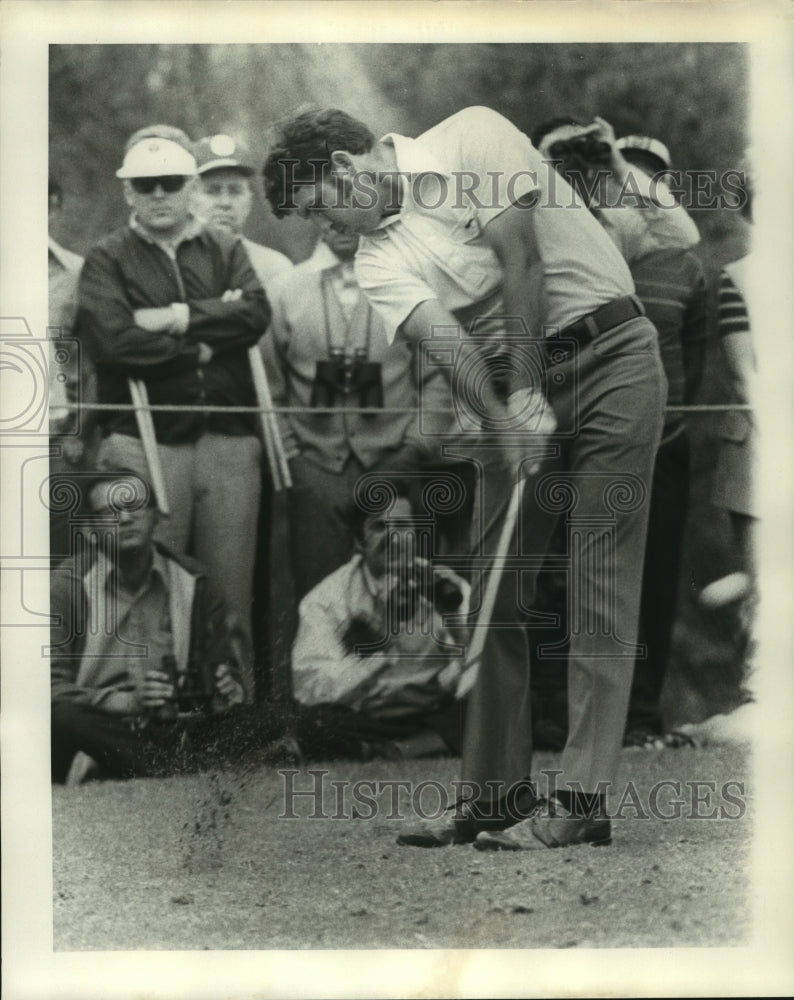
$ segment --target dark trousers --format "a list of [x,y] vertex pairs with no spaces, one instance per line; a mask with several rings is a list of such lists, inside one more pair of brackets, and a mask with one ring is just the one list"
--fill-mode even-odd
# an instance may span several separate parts
[[[167,724],[151,722],[143,728],[134,726],[130,720],[87,705],[66,702],[52,704],[51,754],[53,782],[64,783],[75,754],[81,750],[97,761],[103,777],[120,780],[136,777],[164,777],[218,765],[243,766],[265,762],[267,745],[284,731],[282,722],[263,713],[262,706],[239,706],[219,716],[198,716]],[[431,729],[443,739],[452,754],[459,754],[463,719],[461,704],[453,702],[437,712],[383,719],[334,704],[298,708],[296,732],[303,754],[310,760],[359,759],[366,756],[372,744],[409,738]]]
[[355,485],[365,469],[355,456],[351,456],[340,473],[330,472],[301,455],[289,463],[294,484],[289,497],[289,521],[290,549],[296,601],[298,601],[327,576],[349,560],[354,552],[353,530],[349,518],[349,509],[353,502]]
[[52,781],[59,783],[64,782],[75,753],[82,751],[96,760],[104,777],[121,779],[190,773],[203,767],[226,763],[242,764],[251,759],[261,759],[263,749],[277,732],[273,723],[252,706],[238,706],[223,714],[182,719],[172,723],[159,723],[152,720],[144,727],[135,726],[128,718],[114,715],[88,705],[64,702],[53,703],[51,711],[51,745]]
[[626,731],[646,729],[659,734],[663,731],[660,700],[669,659],[678,600],[683,538],[689,502],[690,449],[687,436],[685,431],[659,447],[655,461],[642,587],[640,617],[639,640],[646,648],[645,656],[636,658],[627,720]]
[[297,738],[304,755],[311,760],[356,759],[368,756],[368,745],[410,738],[430,729],[441,737],[451,753],[459,755],[463,721],[463,705],[453,702],[438,712],[388,718],[376,717],[341,705],[327,704],[298,708]]
[[550,542],[546,561],[538,576],[533,611],[536,617],[527,627],[531,668],[531,706],[534,750],[561,751],[564,747],[568,730],[568,695],[567,686],[568,624],[567,616],[568,574],[559,564],[566,552],[566,526],[562,518],[556,526]]

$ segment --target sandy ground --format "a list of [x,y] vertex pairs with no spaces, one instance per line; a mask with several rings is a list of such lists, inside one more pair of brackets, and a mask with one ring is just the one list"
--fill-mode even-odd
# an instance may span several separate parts
[[[55,950],[430,948],[574,948],[720,946],[742,944],[748,935],[747,865],[753,830],[749,760],[739,749],[625,750],[609,811],[623,814],[613,820],[613,846],[518,853],[483,853],[465,845],[427,851],[395,844],[400,822],[393,814],[410,808],[410,793],[381,786],[377,814],[371,817],[372,788],[360,786],[357,806],[350,786],[329,782],[406,780],[448,783],[456,776],[458,761],[311,765],[325,771],[323,807],[313,795],[285,800],[285,788],[319,788],[320,775],[286,775],[263,769],[244,776],[224,772],[161,780],[97,783],[53,790],[54,896]],[[434,812],[440,799],[438,784],[423,786],[422,805]],[[673,817],[679,798],[681,818],[637,818],[638,809],[649,812],[654,787],[657,813]],[[538,768],[554,768],[556,756],[538,755]],[[622,789],[630,778],[638,795],[630,803]]]

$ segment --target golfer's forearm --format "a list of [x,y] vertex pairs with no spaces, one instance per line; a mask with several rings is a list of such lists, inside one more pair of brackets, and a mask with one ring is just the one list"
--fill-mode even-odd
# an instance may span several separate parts
[[[483,237],[498,259],[503,271],[502,297],[506,331],[538,339],[544,335],[544,267],[536,239],[534,194],[507,208],[484,228]],[[527,380],[513,375],[512,380],[515,384],[508,387],[508,393],[524,386]]]
[[520,256],[505,263],[503,291],[504,313],[506,318],[516,317],[522,320],[530,337],[539,338],[543,335],[543,267],[539,260]]
[[[543,336],[543,268],[539,261],[522,261],[518,260],[505,269],[505,280],[503,292],[506,325],[510,328],[509,317],[519,317],[523,321],[525,334],[538,342]],[[507,381],[507,396],[518,390],[528,387],[530,374],[526,365],[511,366]]]

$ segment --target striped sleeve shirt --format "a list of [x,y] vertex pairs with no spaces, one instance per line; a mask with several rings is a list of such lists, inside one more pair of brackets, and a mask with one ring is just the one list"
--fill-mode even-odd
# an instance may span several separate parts
[[749,332],[749,318],[745,301],[741,293],[729,275],[723,271],[720,277],[717,296],[717,314],[718,332],[720,337],[732,334]]

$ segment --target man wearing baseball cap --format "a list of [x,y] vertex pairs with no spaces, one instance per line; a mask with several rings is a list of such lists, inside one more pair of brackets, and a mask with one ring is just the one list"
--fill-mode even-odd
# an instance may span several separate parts
[[[128,141],[118,175],[131,213],[129,223],[103,239],[88,253],[80,282],[77,332],[96,362],[99,402],[130,405],[130,379],[141,380],[151,403],[195,407],[252,406],[257,405],[247,354],[267,326],[270,313],[264,291],[240,242],[229,235],[208,229],[190,210],[197,167],[188,135],[173,126],[156,125],[139,130]],[[200,560],[221,587],[229,610],[229,629],[249,698],[254,693],[250,614],[254,545],[260,497],[260,445],[253,418],[247,414],[193,411],[154,412],[153,423],[170,516],[160,519],[157,539],[177,553],[188,552]],[[136,415],[128,409],[101,413],[103,437],[98,463],[149,473]]]
[[670,152],[666,145],[656,138],[642,135],[630,135],[616,139],[614,146],[628,163],[641,169],[646,173],[651,175],[670,170],[672,166],[672,160]]
[[199,177],[195,192],[197,212],[209,226],[226,231],[240,237],[259,280],[266,289],[273,278],[292,269],[292,262],[284,254],[249,239],[242,234],[251,211],[254,194],[251,183],[255,168],[249,151],[243,144],[227,134],[217,134],[199,139],[193,146]]

